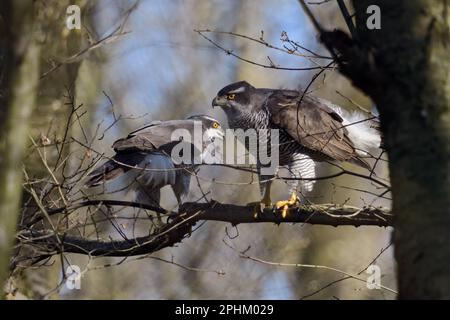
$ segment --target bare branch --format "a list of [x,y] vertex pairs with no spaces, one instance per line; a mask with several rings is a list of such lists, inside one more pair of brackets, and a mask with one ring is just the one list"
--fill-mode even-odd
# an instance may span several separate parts
[[[192,233],[192,228],[199,220],[206,220],[228,222],[234,225],[245,223],[303,223],[336,226],[348,225],[353,226],[378,226],[387,227],[392,225],[392,216],[387,209],[370,207],[360,208],[346,205],[324,204],[299,205],[290,209],[284,219],[278,210],[266,209],[255,217],[253,206],[242,206],[212,202],[210,203],[185,203],[176,216],[169,215],[169,222],[148,236],[137,237],[132,239],[114,240],[89,239],[82,237],[56,233],[51,230],[24,230],[18,236],[21,241],[21,245],[31,245],[35,248],[39,248],[40,255],[34,258],[40,261],[50,256],[64,252],[84,254],[90,256],[108,256],[123,257],[147,254],[158,251],[164,248],[174,246]],[[120,206],[128,205],[136,207],[138,204],[104,200],[103,205]],[[72,208],[72,212],[82,207],[82,203]],[[94,203],[85,203],[86,207]],[[64,211],[70,212],[70,208]]]
[[356,30],[352,20],[352,16],[349,13],[345,4],[343,0],[337,0],[337,2],[348,28],[353,38],[357,37],[356,36]]
[[[219,49],[223,51],[228,55],[230,55],[236,58],[241,61],[264,68],[269,69],[283,70],[294,71],[304,71],[315,70],[320,69],[318,70],[331,69],[330,65],[323,66],[319,65],[314,67],[294,68],[277,66],[272,63],[267,64],[263,64],[240,56],[234,53],[233,50],[227,49],[215,41],[208,37],[203,33],[212,31],[208,30],[193,30],[196,32],[206,40],[212,44]],[[262,41],[256,41],[270,48],[284,51],[283,49],[277,48],[273,46],[269,46],[266,42]],[[235,34],[228,32],[228,34],[235,36],[247,38],[249,40],[255,41],[254,39],[246,36]]]
[[83,59],[88,53],[105,45],[113,42],[117,40],[123,36],[129,33],[123,30],[126,23],[130,15],[136,8],[139,2],[140,1],[136,1],[125,13],[121,23],[117,26],[114,30],[104,37],[96,41],[87,47],[78,52],[71,56],[59,62],[54,65],[40,76],[41,79],[46,77],[51,73],[60,68],[62,65],[75,63]]

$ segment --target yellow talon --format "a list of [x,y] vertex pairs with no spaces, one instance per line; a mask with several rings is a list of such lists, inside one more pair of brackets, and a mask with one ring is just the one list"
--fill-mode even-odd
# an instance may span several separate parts
[[286,217],[289,206],[291,206],[297,203],[299,200],[295,192],[293,192],[289,200],[287,200],[277,201],[275,206],[276,206],[277,210],[281,208],[281,212],[282,218],[284,218]]

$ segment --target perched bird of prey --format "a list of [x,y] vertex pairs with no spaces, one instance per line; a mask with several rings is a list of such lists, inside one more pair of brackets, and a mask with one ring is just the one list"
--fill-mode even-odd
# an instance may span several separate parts
[[[378,122],[368,115],[359,112],[349,113],[328,101],[309,95],[299,91],[256,88],[243,80],[229,85],[220,90],[211,105],[221,107],[226,114],[229,125],[232,129],[253,129],[257,131],[262,129],[279,129],[279,166],[286,167],[291,177],[290,183],[290,190],[291,196],[289,200],[276,202],[276,208],[281,208],[284,217],[289,206],[295,204],[298,200],[296,192],[298,182],[297,178],[305,179],[301,185],[305,191],[311,191],[316,177],[315,168],[315,161],[346,161],[368,169],[369,165],[365,159],[375,149],[379,149],[381,140],[378,129]],[[270,188],[274,175],[261,175],[261,165],[258,160],[257,167],[259,173],[260,189],[262,197],[261,204],[271,207]],[[270,144],[270,132],[265,141]]]
[[[117,140],[112,147],[116,153],[113,157],[89,175],[89,181],[85,184],[89,187],[97,186],[113,180],[120,180],[120,189],[131,189],[136,191],[136,202],[159,206],[160,200],[160,189],[167,185],[171,186],[179,205],[188,193],[191,175],[194,169],[202,160],[212,163],[216,157],[221,157],[216,153],[223,140],[223,131],[219,122],[214,118],[204,115],[198,115],[182,120],[156,121],[131,133],[125,138]],[[183,161],[175,161],[173,153],[177,149],[176,155]],[[180,134],[189,135],[192,139],[186,140],[184,135],[179,139]],[[194,139],[201,139],[199,145],[195,143]],[[180,148],[180,144],[185,144],[186,149]],[[183,150],[191,150],[183,156]],[[193,137],[197,134],[201,137]],[[198,159],[193,157],[199,155]]]

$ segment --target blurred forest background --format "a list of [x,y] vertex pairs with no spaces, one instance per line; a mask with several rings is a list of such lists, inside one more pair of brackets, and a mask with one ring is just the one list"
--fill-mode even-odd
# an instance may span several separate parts
[[[306,87],[316,71],[287,71],[263,68],[239,60],[218,49],[193,30],[206,29],[236,32],[257,38],[264,32],[264,40],[282,47],[280,38],[283,31],[307,48],[327,56],[327,51],[318,42],[315,31],[296,0],[211,1],[207,0],[119,0],[75,1],[82,9],[82,30],[67,30],[66,25],[66,8],[74,2],[38,0],[34,2],[37,25],[35,34],[41,47],[40,58],[41,77],[39,81],[37,105],[31,117],[30,134],[36,141],[48,139],[51,144],[63,135],[69,109],[66,104],[68,91],[73,94],[76,106],[80,105],[80,125],[72,127],[69,135],[80,140],[95,137],[98,132],[106,131],[103,139],[93,139],[96,150],[111,155],[112,142],[136,128],[155,119],[178,119],[194,114],[210,114],[226,125],[226,119],[221,110],[211,109],[211,101],[219,89],[232,82],[244,79],[257,87],[302,89]],[[63,299],[389,299],[396,295],[384,290],[369,290],[365,283],[354,279],[339,280],[343,275],[329,270],[294,267],[273,266],[241,258],[238,251],[250,247],[247,254],[267,261],[330,266],[366,278],[365,268],[373,263],[381,268],[383,285],[395,289],[394,261],[390,244],[391,228],[313,226],[305,224],[244,224],[234,228],[225,223],[211,221],[205,223],[181,244],[140,259],[98,258],[91,260],[83,255],[67,254],[67,260],[54,258],[49,266],[24,270],[10,285],[19,288],[16,297]],[[259,199],[258,185],[232,184],[251,181],[251,175],[227,168],[208,168],[201,171],[203,189],[211,192],[209,197],[224,203],[246,203]],[[389,207],[390,201],[348,188],[367,190],[373,187],[367,182],[348,175],[319,181],[309,199],[316,203],[346,203],[361,207],[368,204]],[[235,53],[250,60],[268,64],[267,56],[278,65],[295,68],[313,66],[308,59],[275,51],[244,39],[221,34],[210,34],[211,38]],[[350,109],[355,108],[348,98],[370,110],[371,101],[334,70],[330,70],[316,80],[310,89],[318,96]],[[311,7],[323,26],[330,29],[346,27],[336,3],[332,1]],[[83,274],[80,290],[71,290],[59,285],[62,275],[61,264],[78,264],[83,269],[89,264],[89,270]],[[48,173],[36,161],[36,155],[30,152],[27,161],[28,174],[33,177],[43,177]],[[121,35],[104,42],[77,58],[68,58],[118,30]],[[275,199],[286,198],[287,189],[282,181],[277,181]],[[173,196],[167,191],[161,204],[166,208],[176,205]],[[84,153],[73,143],[68,152],[75,160]],[[188,199],[199,199],[200,191],[194,187]],[[321,164],[319,175],[326,175],[332,168]],[[387,177],[386,168],[379,173]],[[237,249],[233,251],[223,240]],[[163,262],[156,257],[177,263]]]

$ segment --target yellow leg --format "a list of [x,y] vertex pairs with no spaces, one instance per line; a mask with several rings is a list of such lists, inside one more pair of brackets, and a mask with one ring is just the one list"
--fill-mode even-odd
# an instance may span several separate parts
[[296,194],[296,192],[293,192],[289,200],[277,201],[276,204],[276,208],[279,209],[280,209],[281,207],[282,211],[281,213],[283,218],[285,218],[287,214],[287,211],[289,207],[295,204],[299,201],[299,199]]
[[264,193],[264,195],[261,201],[265,206],[266,208],[271,207],[272,207],[272,203],[270,193],[270,184],[266,189]]

